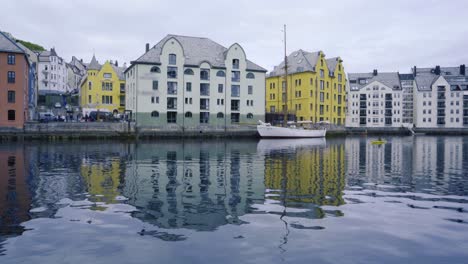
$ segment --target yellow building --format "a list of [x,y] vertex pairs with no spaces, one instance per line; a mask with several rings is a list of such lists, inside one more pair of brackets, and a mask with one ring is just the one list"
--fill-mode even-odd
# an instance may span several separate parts
[[301,50],[294,52],[287,57],[288,65],[288,75],[287,84],[288,88],[285,90],[285,65],[284,61],[271,72],[266,80],[266,111],[267,115],[273,113],[284,113],[286,96],[286,90],[287,90],[288,113],[295,115],[298,121],[303,121],[308,120],[313,122],[324,121],[340,125],[345,125],[346,99],[346,75],[342,64],[342,60],[338,57],[329,59],[325,59],[325,55],[322,51],[314,52],[308,52]]
[[84,108],[113,112],[114,114],[119,113],[123,113],[125,110],[125,77],[123,73],[125,68],[119,67],[117,61],[115,64],[111,62],[107,61],[101,66],[93,55],[92,61],[87,66],[87,74],[81,84],[81,107]]

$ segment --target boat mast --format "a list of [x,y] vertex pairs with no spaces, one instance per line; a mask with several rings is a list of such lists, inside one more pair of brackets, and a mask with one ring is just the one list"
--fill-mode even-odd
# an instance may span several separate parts
[[285,73],[285,103],[283,121],[283,126],[286,127],[287,127],[288,112],[288,69],[286,45],[287,44],[286,39],[286,24],[284,24],[284,55],[285,67],[284,65]]

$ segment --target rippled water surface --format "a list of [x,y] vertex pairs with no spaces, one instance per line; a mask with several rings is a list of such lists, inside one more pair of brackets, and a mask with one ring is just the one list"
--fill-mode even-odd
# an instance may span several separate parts
[[109,142],[23,143],[0,143],[0,263],[468,263],[468,137],[388,137],[388,143],[382,146],[370,145],[372,138],[362,137],[322,140],[240,140],[140,141],[136,143]]

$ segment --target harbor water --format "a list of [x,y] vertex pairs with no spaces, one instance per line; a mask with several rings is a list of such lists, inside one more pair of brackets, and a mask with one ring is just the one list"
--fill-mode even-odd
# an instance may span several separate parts
[[0,150],[0,263],[391,263],[468,263],[468,138],[455,136],[445,137],[440,136],[386,137],[383,145],[370,144],[376,137],[353,137],[326,139],[256,140],[208,140],[204,139],[124,142],[115,141],[25,142],[1,142]]

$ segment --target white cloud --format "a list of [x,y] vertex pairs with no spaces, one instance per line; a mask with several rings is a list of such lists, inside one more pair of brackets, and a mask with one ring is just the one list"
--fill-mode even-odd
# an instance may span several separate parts
[[236,41],[243,46],[251,60],[270,70],[281,61],[283,48],[281,28],[285,22],[288,26],[288,52],[299,48],[310,51],[323,50],[328,57],[341,56],[348,72],[370,71],[375,68],[381,71],[408,71],[414,64],[421,67],[439,65],[454,66],[468,62],[468,55],[463,49],[468,40],[468,28],[466,24],[465,13],[468,8],[468,2],[461,0],[448,2],[420,0],[375,1],[367,0],[343,1],[236,1],[152,1],[148,0],[130,1],[102,0],[98,1],[20,0],[2,3],[2,9],[11,11],[2,13],[0,20],[1,30],[7,31],[19,38],[39,43],[49,48],[53,47],[68,60],[73,56],[89,61],[94,51],[100,62],[109,59],[129,62],[143,54],[145,43],[154,44],[168,34],[178,34],[208,37],[227,47]]

